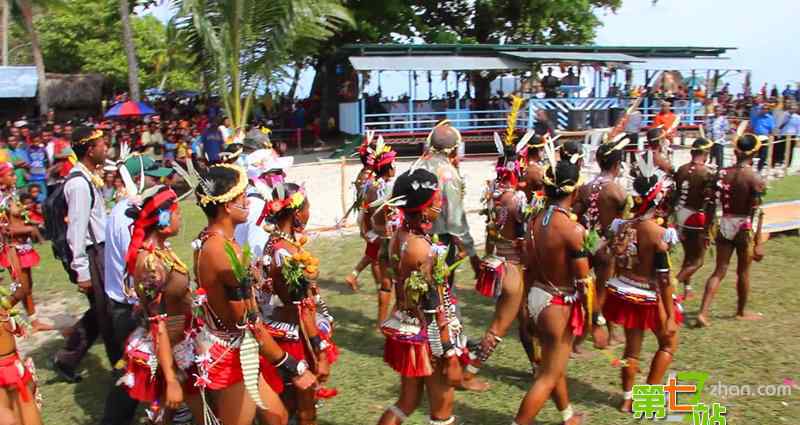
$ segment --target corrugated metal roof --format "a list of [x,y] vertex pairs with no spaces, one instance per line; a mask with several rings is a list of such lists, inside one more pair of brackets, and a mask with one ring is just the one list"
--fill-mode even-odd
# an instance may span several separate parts
[[454,71],[469,70],[497,70],[526,69],[530,66],[515,59],[504,57],[478,56],[461,56],[450,55],[446,56],[353,56],[349,58],[355,69],[361,71],[373,70],[392,71],[439,71],[450,70]]
[[38,79],[35,67],[25,66],[8,66],[4,67],[0,66],[0,98],[31,98],[36,96]]
[[501,54],[518,58],[528,61],[543,61],[566,62],[583,62],[606,63],[624,63],[643,62],[645,61],[630,55],[619,53],[602,53],[580,52],[549,52],[501,52]]
[[547,45],[525,44],[401,44],[395,43],[373,44],[347,44],[341,47],[342,51],[356,55],[424,55],[435,54],[444,55],[448,54],[465,55],[491,56],[503,52],[553,52],[620,53],[642,58],[718,58],[730,50],[735,50],[735,47],[689,46],[613,46],[591,45]]

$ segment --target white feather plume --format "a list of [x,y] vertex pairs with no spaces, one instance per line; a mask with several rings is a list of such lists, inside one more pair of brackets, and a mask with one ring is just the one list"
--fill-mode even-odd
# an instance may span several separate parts
[[522,151],[527,145],[530,140],[534,135],[535,134],[534,130],[528,130],[523,136],[517,144],[516,147],[516,152],[518,153]]
[[647,150],[643,156],[640,152],[636,154],[637,162],[637,166],[642,176],[647,178],[651,177],[655,174],[657,169],[654,163],[654,159],[652,151]]
[[553,172],[554,177],[557,163],[556,154],[556,150],[553,144],[554,139],[552,139],[548,136],[543,136],[547,138],[546,139],[543,150],[545,158],[548,162]]
[[502,140],[497,132],[494,132],[493,138],[497,152],[499,155],[503,155],[504,152]]

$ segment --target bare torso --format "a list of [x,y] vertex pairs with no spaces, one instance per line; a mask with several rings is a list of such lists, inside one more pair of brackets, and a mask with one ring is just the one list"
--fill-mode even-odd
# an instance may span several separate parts
[[702,211],[705,206],[705,201],[710,181],[713,176],[708,168],[703,164],[691,162],[680,167],[675,175],[676,188],[679,192],[679,196],[683,201],[683,205],[697,211]]

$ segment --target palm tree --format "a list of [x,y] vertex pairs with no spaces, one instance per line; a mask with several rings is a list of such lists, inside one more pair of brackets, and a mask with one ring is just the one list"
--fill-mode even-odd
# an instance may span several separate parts
[[140,101],[140,89],[138,75],[139,69],[136,54],[136,48],[134,43],[132,30],[130,22],[130,8],[128,0],[119,0],[118,3],[121,20],[122,29],[123,43],[126,52],[128,67],[129,97],[135,101]]
[[343,24],[353,22],[348,12],[337,0],[172,0],[179,12],[171,23],[177,28],[195,56],[198,65],[210,71],[211,78],[237,133],[244,130],[255,89],[262,85],[278,69],[290,62],[288,53],[299,40],[323,40],[329,37]]
[[10,17],[10,5],[7,0],[0,0],[0,22],[0,65],[4,66],[8,66],[8,49],[9,45],[8,40]]
[[49,110],[49,106],[47,94],[46,75],[44,61],[38,34],[35,28],[33,18],[33,0],[15,0],[22,18],[23,25],[30,39],[33,59],[36,67],[38,82],[38,101],[41,113],[45,113]]

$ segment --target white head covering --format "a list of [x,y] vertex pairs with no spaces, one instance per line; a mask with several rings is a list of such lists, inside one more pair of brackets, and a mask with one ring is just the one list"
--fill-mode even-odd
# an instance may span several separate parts
[[246,170],[249,179],[254,179],[271,170],[280,170],[284,171],[293,165],[293,157],[281,157],[272,149],[259,149],[247,155],[246,162]]

